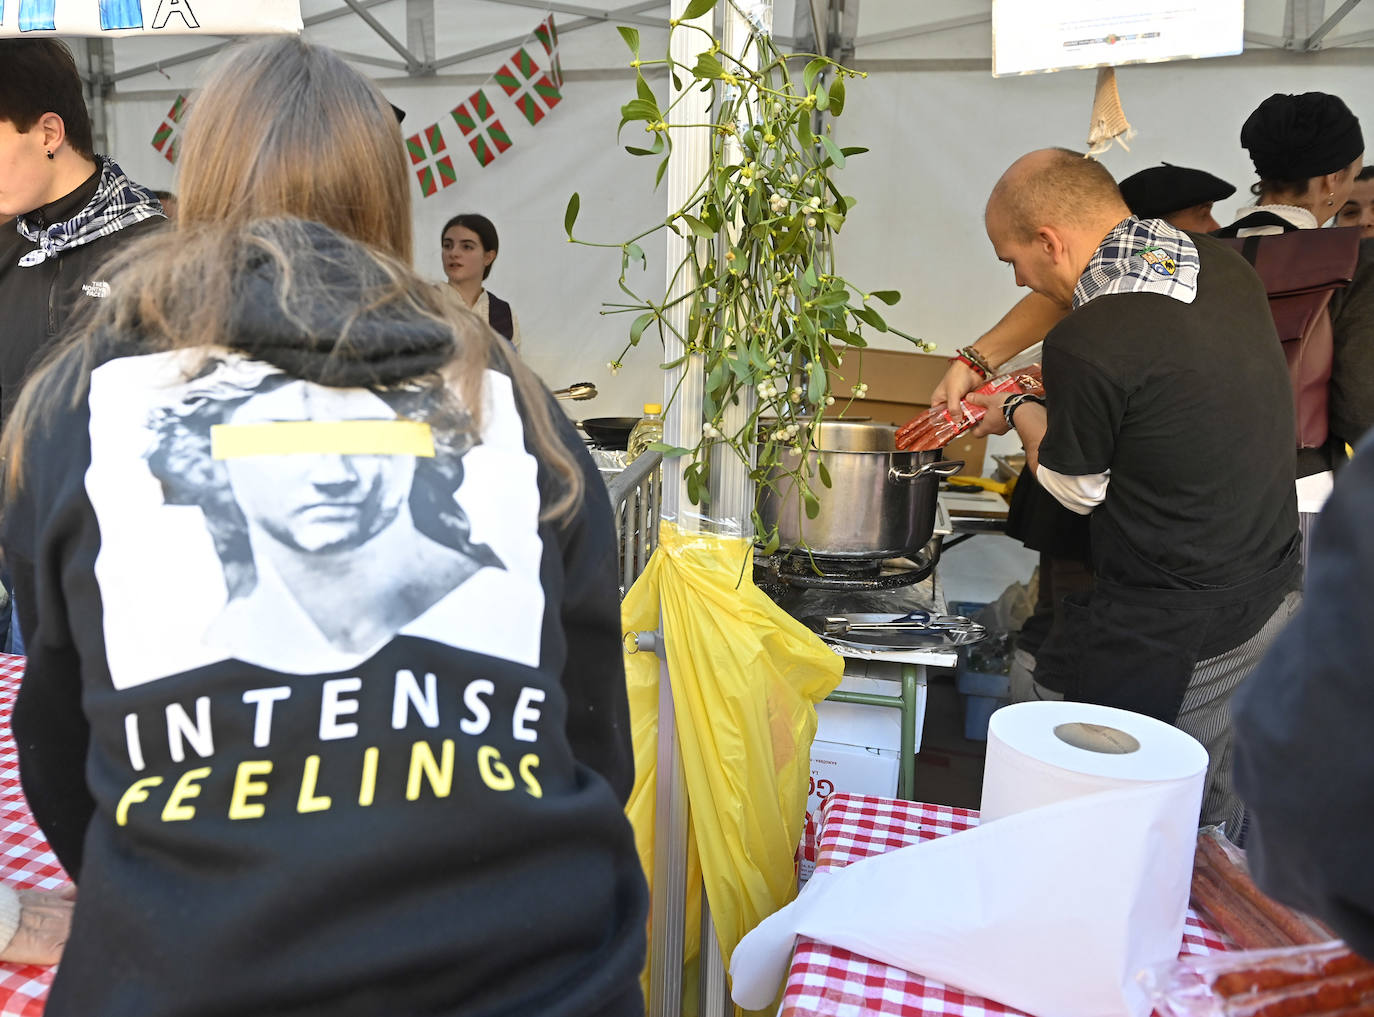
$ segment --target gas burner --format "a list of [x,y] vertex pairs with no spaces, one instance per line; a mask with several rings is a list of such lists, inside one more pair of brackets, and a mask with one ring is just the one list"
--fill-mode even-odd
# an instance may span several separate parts
[[940,541],[938,537],[907,559],[854,559],[808,554],[804,549],[769,555],[755,554],[754,571],[756,585],[775,598],[788,588],[854,591],[895,589],[919,583],[930,575],[939,559]]

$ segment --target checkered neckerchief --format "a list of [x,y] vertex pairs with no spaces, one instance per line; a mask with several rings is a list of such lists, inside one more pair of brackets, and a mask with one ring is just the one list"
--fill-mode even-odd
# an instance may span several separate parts
[[1116,293],[1139,292],[1159,293],[1190,304],[1196,295],[1199,260],[1196,246],[1186,234],[1160,219],[1143,220],[1132,217],[1122,221],[1104,238],[1080,277],[1073,294],[1073,307],[1077,308],[1099,296]]
[[31,265],[59,255],[62,251],[83,245],[144,220],[165,215],[157,198],[147,189],[132,182],[111,159],[96,155],[100,176],[95,193],[89,202],[73,217],[62,222],[44,225],[28,216],[20,216],[17,221],[18,232],[26,239],[37,244],[41,257],[36,259],[26,256],[20,265]]

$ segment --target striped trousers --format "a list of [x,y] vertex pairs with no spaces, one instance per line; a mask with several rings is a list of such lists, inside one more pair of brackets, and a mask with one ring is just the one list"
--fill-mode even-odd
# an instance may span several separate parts
[[[1300,606],[1301,594],[1295,590],[1289,594],[1254,636],[1235,648],[1197,663],[1186,689],[1175,725],[1201,743],[1208,753],[1209,762],[1204,791],[1200,826],[1223,825],[1229,838],[1239,840],[1243,829],[1245,808],[1234,789],[1232,771],[1232,734],[1230,702],[1232,696]],[[1034,660],[1020,653],[1012,668],[1013,701],[1060,700],[1063,695],[1033,681]]]

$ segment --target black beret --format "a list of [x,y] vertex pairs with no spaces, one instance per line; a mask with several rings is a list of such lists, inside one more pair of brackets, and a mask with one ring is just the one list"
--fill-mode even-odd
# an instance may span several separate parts
[[1240,138],[1242,145],[1249,153],[1257,173],[1262,179],[1285,182],[1298,182],[1344,169],[1364,152],[1364,143],[1358,120],[1341,99],[1328,93],[1310,92],[1298,95],[1276,93],[1260,104],[1243,125]]
[[1223,200],[1235,193],[1236,187],[1205,171],[1163,163],[1136,173],[1120,181],[1119,188],[1133,215],[1139,218],[1158,218],[1201,204]]

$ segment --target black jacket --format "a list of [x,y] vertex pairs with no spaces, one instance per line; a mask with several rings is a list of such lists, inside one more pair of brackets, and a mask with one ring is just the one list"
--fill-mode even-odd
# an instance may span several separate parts
[[1306,574],[1303,606],[1236,694],[1234,702],[1235,784],[1249,811],[1249,857],[1259,885],[1274,897],[1325,920],[1358,952],[1374,960],[1374,745],[1374,715],[1368,631],[1374,614],[1374,539],[1369,526],[1374,514],[1374,441],[1366,440],[1353,460],[1337,475],[1334,492],[1316,523]]
[[[81,905],[45,1012],[51,1017],[375,1017],[379,1014],[502,1017],[642,1016],[638,977],[644,960],[647,889],[623,807],[633,783],[611,513],[603,483],[570,425],[560,435],[581,464],[587,494],[569,521],[540,522],[540,509],[559,493],[555,478],[528,438],[526,411],[498,361],[486,371],[481,431],[432,372],[452,354],[453,335],[399,300],[376,297],[384,278],[356,245],[310,223],[261,224],[308,288],[282,313],[282,267],[250,250],[225,250],[239,267],[233,349],[141,354],[137,336],[111,336],[80,407],[63,398],[26,444],[27,476],[2,530],[30,654],[13,721],[26,796],[58,856],[80,882]],[[413,442],[417,429],[432,445],[378,450],[340,441]]]
[[[100,266],[126,242],[166,225],[165,218],[148,219],[82,245],[63,251],[59,256],[28,267],[19,266],[18,260],[38,246],[19,235],[14,221],[0,227],[7,234],[0,244],[0,424],[6,419],[19,394],[23,382],[51,342],[58,337],[82,306],[102,292]],[[80,188],[30,214],[45,223],[65,222],[83,209],[96,193],[100,175],[99,168]]]

